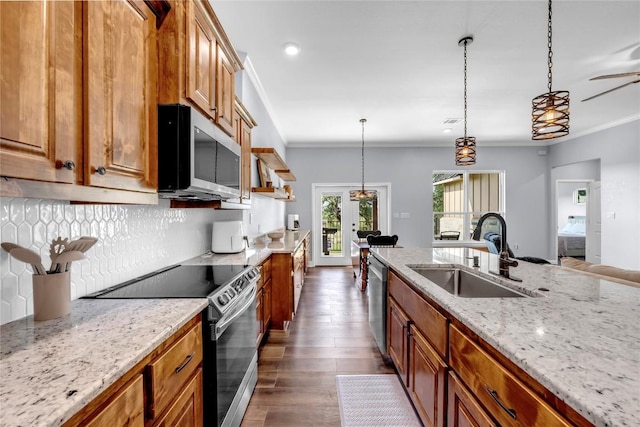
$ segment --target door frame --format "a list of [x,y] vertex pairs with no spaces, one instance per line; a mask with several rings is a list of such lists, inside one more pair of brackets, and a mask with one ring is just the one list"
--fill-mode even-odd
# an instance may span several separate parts
[[[553,237],[554,259],[556,263],[558,259],[558,237],[559,223],[558,219],[559,213],[559,205],[558,201],[559,197],[559,186],[564,183],[584,183],[586,188],[589,184],[593,183],[595,180],[591,178],[587,178],[583,179],[556,179],[555,184],[555,198],[554,202],[553,229],[556,231]],[[590,198],[587,197],[585,208],[585,213],[586,221],[589,222],[589,216]],[[585,233],[585,247],[587,242],[587,233]],[[586,254],[586,248],[585,250],[585,256]]]
[[[318,211],[319,207],[317,201],[320,191],[330,189],[339,189],[348,194],[349,190],[357,189],[361,187],[361,183],[321,183],[323,184],[312,183],[312,223],[313,261],[315,266],[327,266],[331,265],[340,266],[351,266],[350,247],[351,226],[347,227],[344,226],[346,218],[343,216],[342,238],[343,244],[343,257],[332,257],[330,262],[325,262],[330,259],[322,257],[322,229],[321,216]],[[384,183],[369,183],[364,187],[368,190],[384,190],[386,193],[386,207],[379,203],[379,211],[386,213],[386,222],[382,217],[379,221],[383,221],[388,234],[391,234],[391,182]],[[349,211],[348,225],[351,223],[351,215]]]

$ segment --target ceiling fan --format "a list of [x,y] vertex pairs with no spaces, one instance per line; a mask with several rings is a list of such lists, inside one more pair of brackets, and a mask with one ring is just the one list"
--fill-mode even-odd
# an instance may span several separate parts
[[[590,81],[595,80],[599,80],[612,78],[627,77],[635,77],[640,76],[640,70],[635,72],[621,73],[617,74],[603,75],[591,78]],[[582,102],[587,101],[600,96],[622,88],[640,82],[640,78],[635,80],[631,81],[600,93],[582,100]]]

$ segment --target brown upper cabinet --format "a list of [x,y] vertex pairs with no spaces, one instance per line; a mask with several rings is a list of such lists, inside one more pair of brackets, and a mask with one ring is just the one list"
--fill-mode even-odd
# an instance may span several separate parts
[[236,136],[234,116],[235,94],[235,72],[242,69],[241,61],[218,20],[208,1],[171,1],[171,8],[158,32],[159,60],[159,84],[158,103],[185,103],[196,107],[232,137]]
[[6,176],[44,181],[71,183],[82,181],[81,155],[82,131],[81,105],[82,87],[82,47],[81,32],[82,8],[80,3],[66,2],[27,1],[23,2],[0,2],[0,62],[2,66],[0,70],[0,108],[1,174]]
[[84,169],[86,183],[93,186],[153,192],[157,192],[157,76],[156,27],[155,16],[143,1],[84,2],[83,21],[85,96],[86,163]]
[[251,143],[251,134],[252,130],[257,124],[242,102],[236,96],[235,100],[234,113],[235,141],[241,145],[241,182],[240,191],[242,200],[249,200],[251,196],[251,166],[252,162]]
[[35,197],[82,201],[136,203],[156,203],[157,181],[157,84],[156,17],[145,1],[119,0],[107,2],[52,2],[46,1],[0,2],[1,48],[1,113],[0,147],[2,176],[23,179],[3,182],[0,194],[4,196]]

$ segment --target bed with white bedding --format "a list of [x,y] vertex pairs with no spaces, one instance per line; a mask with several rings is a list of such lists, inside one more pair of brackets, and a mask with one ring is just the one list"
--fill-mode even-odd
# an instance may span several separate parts
[[568,256],[573,257],[585,257],[586,216],[568,216],[568,222],[558,232],[558,257],[564,257]]

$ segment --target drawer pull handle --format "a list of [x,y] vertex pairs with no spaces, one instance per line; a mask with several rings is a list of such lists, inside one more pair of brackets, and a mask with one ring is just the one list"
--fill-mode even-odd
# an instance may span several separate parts
[[194,352],[189,355],[188,355],[183,363],[175,369],[175,373],[177,374],[181,372],[193,358],[194,357],[196,353]]
[[485,388],[488,393],[493,399],[509,416],[515,420],[517,419],[516,412],[514,409],[511,409],[505,406],[500,400],[496,391],[490,388],[489,386],[485,385]]

